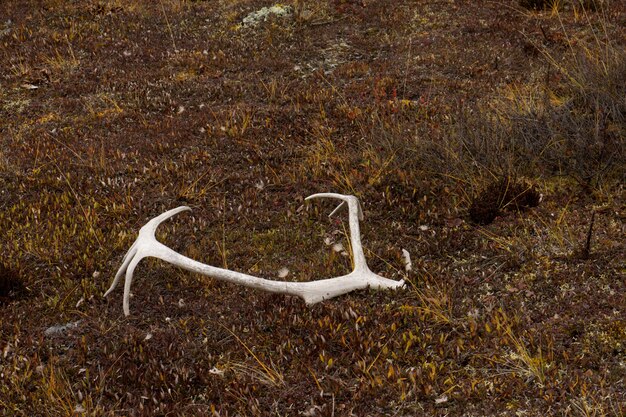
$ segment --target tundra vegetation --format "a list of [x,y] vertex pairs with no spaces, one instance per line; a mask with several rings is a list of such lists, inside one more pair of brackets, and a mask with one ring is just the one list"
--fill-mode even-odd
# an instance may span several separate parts
[[[626,14],[622,1],[528,1],[288,0],[279,5],[259,0],[103,0],[97,1],[27,0],[0,3],[0,416],[302,415],[617,416],[626,413],[625,202]],[[363,204],[362,236],[370,269],[386,277],[408,282],[405,291],[359,291],[309,307],[298,298],[261,292],[219,282],[147,258],[135,273],[131,317],[121,314],[121,292],[102,297],[139,229],[150,218],[182,204],[194,209],[161,225],[156,237],[176,251],[204,263],[269,278],[302,282],[351,272],[346,215],[327,220],[333,203],[308,204],[302,198],[319,191],[356,195]],[[405,270],[402,248],[412,253],[412,270]]]

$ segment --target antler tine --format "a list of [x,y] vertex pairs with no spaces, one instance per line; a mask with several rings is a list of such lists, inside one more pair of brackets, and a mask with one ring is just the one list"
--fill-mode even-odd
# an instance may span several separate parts
[[[135,258],[140,249],[152,240],[156,241],[155,232],[159,225],[164,221],[183,211],[191,210],[191,208],[185,206],[181,206],[168,211],[152,219],[141,228],[138,236],[131,247],[124,256],[121,267],[119,268],[109,289],[105,292],[104,297],[106,297],[115,289],[123,275],[128,272],[128,268]],[[125,280],[129,281],[128,273]],[[132,281],[132,272],[130,278]]]
[[333,216],[342,208],[347,204],[350,208],[350,202],[356,203],[358,219],[363,221],[363,214],[359,200],[354,196],[350,195],[346,195],[334,193],[318,193],[309,196],[305,198],[305,202],[312,199],[327,198],[339,199],[343,201],[329,214],[329,218]]
[[156,230],[161,223],[179,213],[185,211],[191,211],[191,208],[187,206],[179,206],[179,207],[167,211],[152,219],[141,228],[139,232],[149,233],[154,236]]
[[126,272],[127,268],[131,261],[134,257],[137,252],[137,241],[135,241],[131,247],[126,253],[122,261],[122,264],[118,270],[111,285],[107,291],[105,292],[104,297],[107,297],[117,286],[122,275]]
[[355,270],[369,270],[366,261],[360,238],[360,231],[359,220],[362,220],[363,216],[359,201],[355,196],[330,193],[321,193],[307,197],[306,201],[313,198],[333,198],[342,200],[342,202],[331,214],[331,215],[341,208],[344,204],[348,204],[348,218],[350,234],[350,239],[352,255]]
[[342,201],[328,216],[328,217],[332,217],[341,209],[345,206],[346,206],[346,202],[344,201]]

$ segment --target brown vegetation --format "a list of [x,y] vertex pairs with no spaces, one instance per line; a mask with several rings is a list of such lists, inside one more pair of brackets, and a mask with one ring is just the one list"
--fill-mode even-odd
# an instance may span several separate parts
[[[99,1],[0,1],[0,261],[8,268],[0,270],[0,416],[303,415],[310,416],[387,415],[517,415],[618,416],[626,411],[626,317],[624,312],[626,227],[624,117],[626,106],[625,11],[618,1],[597,2],[601,7],[578,7],[575,1],[531,11],[514,2],[472,1],[288,1],[293,13],[248,26],[241,23],[248,14],[272,3],[258,0],[202,1]],[[149,218],[178,205],[192,205],[193,211],[163,225],[157,236],[175,250],[207,263],[270,278],[287,266],[290,280],[310,280],[349,272],[351,261],[323,242],[345,243],[344,220],[327,220],[328,206],[303,204],[305,195],[327,191],[358,195],[364,205],[363,238],[371,268],[387,277],[408,279],[410,287],[397,293],[362,291],[307,308],[300,300],[237,288],[145,259],[135,274],[132,317],[122,317],[120,291],[107,300],[101,298],[140,226]],[[401,248],[411,251],[414,270],[404,272]],[[50,326],[70,323],[62,331],[45,333]]]

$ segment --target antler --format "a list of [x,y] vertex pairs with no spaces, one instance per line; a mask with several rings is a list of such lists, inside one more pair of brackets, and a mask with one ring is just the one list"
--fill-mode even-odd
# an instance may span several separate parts
[[220,268],[201,263],[178,253],[156,240],[155,231],[162,222],[175,215],[191,208],[183,206],[170,210],[152,219],[140,229],[138,237],[124,257],[121,265],[104,297],[108,296],[118,284],[121,277],[125,274],[123,310],[127,317],[130,313],[129,304],[131,284],[135,268],[142,259],[148,257],[157,258],[190,271],[199,273],[216,279],[270,292],[300,296],[309,305],[359,289],[370,287],[377,289],[396,289],[404,286],[404,280],[397,281],[385,278],[372,272],[367,265],[360,239],[359,221],[363,216],[358,199],[354,196],[331,193],[322,193],[309,196],[306,200],[318,198],[332,198],[342,200],[341,204],[328,216],[333,215],[344,206],[348,206],[350,236],[354,267],[351,273],[338,277],[307,282],[290,282],[269,280],[230,270]]

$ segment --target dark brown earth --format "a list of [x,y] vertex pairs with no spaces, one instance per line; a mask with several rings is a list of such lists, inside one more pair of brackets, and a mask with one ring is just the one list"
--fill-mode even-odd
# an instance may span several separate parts
[[473,199],[468,212],[470,220],[478,224],[486,225],[492,223],[496,217],[506,211],[514,211],[519,212],[533,207],[537,207],[541,201],[542,196],[533,185],[516,180],[514,178],[504,177],[490,184]]
[[[626,64],[623,55],[626,12],[618,0],[585,9],[566,1],[545,9],[529,10],[512,1],[288,1],[291,13],[253,26],[241,25],[247,15],[273,3],[255,0],[205,1],[99,1],[26,0],[0,2],[0,370],[0,416],[292,415],[297,416],[433,415],[450,416],[618,416],[626,413],[626,373],[624,129]],[[287,280],[311,280],[348,273],[352,262],[324,242],[345,242],[345,217],[327,218],[332,203],[305,204],[303,198],[318,191],[358,195],[364,207],[363,238],[370,267],[388,278],[409,280],[408,288],[395,292],[360,291],[307,308],[300,299],[249,290],[182,271],[161,262],[143,260],[135,275],[130,318],[122,316],[120,288],[106,299],[102,297],[139,228],[151,217],[182,204],[194,209],[160,226],[159,239],[175,250],[206,263],[269,278],[288,267]],[[508,210],[484,190],[509,178],[541,195],[541,202]],[[491,221],[473,223],[469,210],[476,201],[486,203]],[[414,270],[405,273],[401,248],[411,252]],[[51,326],[70,323],[66,330],[45,333]],[[588,251],[586,241],[593,212],[595,217]]]

